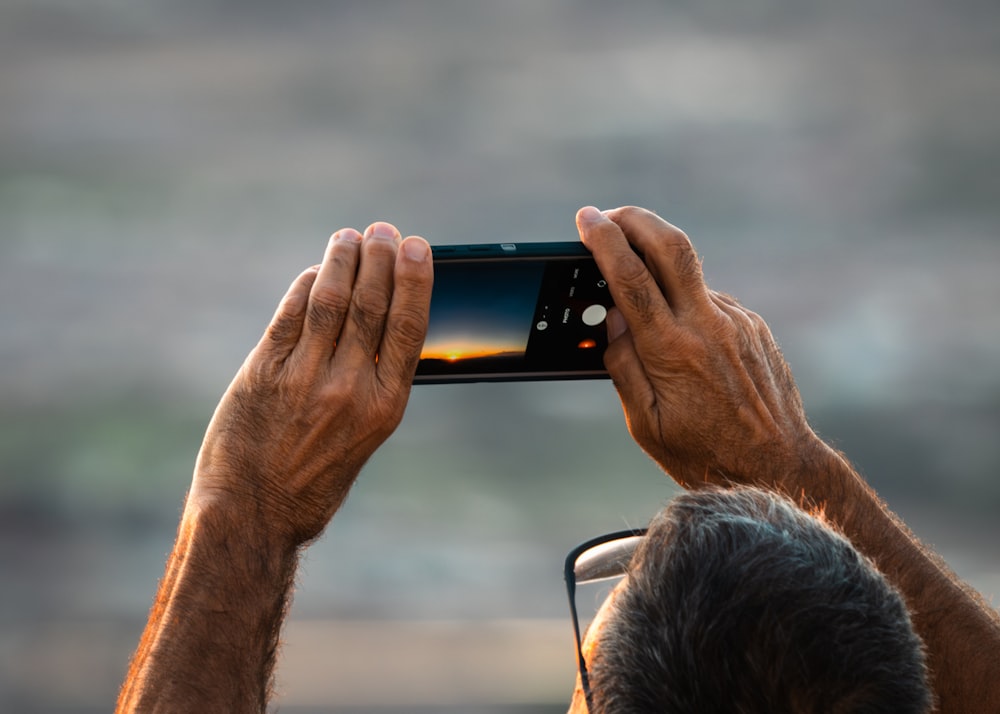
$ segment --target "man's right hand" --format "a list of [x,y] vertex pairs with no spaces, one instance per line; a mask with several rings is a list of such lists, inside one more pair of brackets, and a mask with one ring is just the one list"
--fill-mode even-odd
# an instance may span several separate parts
[[940,713],[1000,712],[1000,616],[980,595],[959,580],[938,558],[927,551],[841,456],[821,441],[809,427],[791,373],[763,320],[728,296],[707,289],[696,254],[685,234],[648,211],[624,207],[604,213],[585,207],[576,216],[582,240],[591,251],[608,283],[617,308],[608,314],[610,343],[604,359],[621,397],[630,431],[639,444],[682,485],[749,483],[784,491],[802,505],[819,506],[863,554],[871,558],[907,599],[916,629],[925,643]]
[[686,234],[645,209],[626,207],[602,213],[588,206],[576,215],[581,238],[591,251],[608,283],[616,305],[608,317],[610,343],[604,361],[619,393],[632,437],[680,484],[689,487],[705,482],[721,483],[738,482],[798,490],[801,463],[829,451],[808,427],[801,400],[789,369],[765,322],[731,297],[710,290],[704,282],[700,262]]

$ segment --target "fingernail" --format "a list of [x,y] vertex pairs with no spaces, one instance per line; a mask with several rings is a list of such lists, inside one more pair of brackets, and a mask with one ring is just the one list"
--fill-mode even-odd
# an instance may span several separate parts
[[593,206],[587,206],[582,208],[578,211],[577,218],[580,223],[592,224],[607,220],[600,210]]
[[402,244],[404,254],[408,259],[418,262],[426,260],[430,253],[428,244],[420,239],[412,238],[404,241]]
[[616,308],[612,308],[608,313],[606,320],[607,324],[607,329],[609,342],[615,340],[627,331],[628,327],[626,322],[621,312]]
[[366,233],[366,237],[375,237],[396,240],[399,238],[399,233],[393,225],[383,222],[377,222],[368,227]]
[[363,236],[354,229],[346,228],[348,229],[342,229],[333,234],[333,241],[338,241],[359,242]]

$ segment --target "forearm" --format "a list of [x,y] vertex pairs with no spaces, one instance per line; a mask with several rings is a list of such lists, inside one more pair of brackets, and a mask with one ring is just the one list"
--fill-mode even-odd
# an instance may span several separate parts
[[262,530],[219,505],[199,509],[187,507],[146,628],[119,697],[117,712],[265,711],[280,629],[292,584],[296,562],[296,548],[269,538]]
[[807,462],[812,473],[797,482],[810,484],[805,488],[793,481],[786,490],[805,505],[822,507],[827,519],[837,525],[859,550],[873,560],[879,568],[902,592],[911,611],[915,628],[926,644],[933,686],[938,698],[940,712],[1000,711],[1000,616],[978,594],[955,576],[939,557],[926,549],[839,454],[824,445],[817,445]]

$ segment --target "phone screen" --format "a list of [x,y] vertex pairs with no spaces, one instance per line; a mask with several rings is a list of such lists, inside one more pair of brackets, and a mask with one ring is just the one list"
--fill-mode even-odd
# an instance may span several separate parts
[[428,332],[417,372],[417,382],[488,381],[606,377],[602,354],[607,344],[605,318],[611,303],[610,295],[592,257],[579,255],[579,248],[573,248],[574,255],[537,255],[464,257],[436,262]]

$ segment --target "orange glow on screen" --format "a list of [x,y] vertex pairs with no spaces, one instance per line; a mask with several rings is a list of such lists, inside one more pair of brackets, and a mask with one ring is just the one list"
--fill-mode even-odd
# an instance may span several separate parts
[[426,345],[421,355],[421,359],[434,359],[452,362],[469,359],[504,356],[524,353],[524,349],[519,345],[484,345],[478,342],[471,343],[443,343]]
[[597,342],[593,339],[588,338],[581,341],[578,345],[578,349],[593,349],[597,347]]

